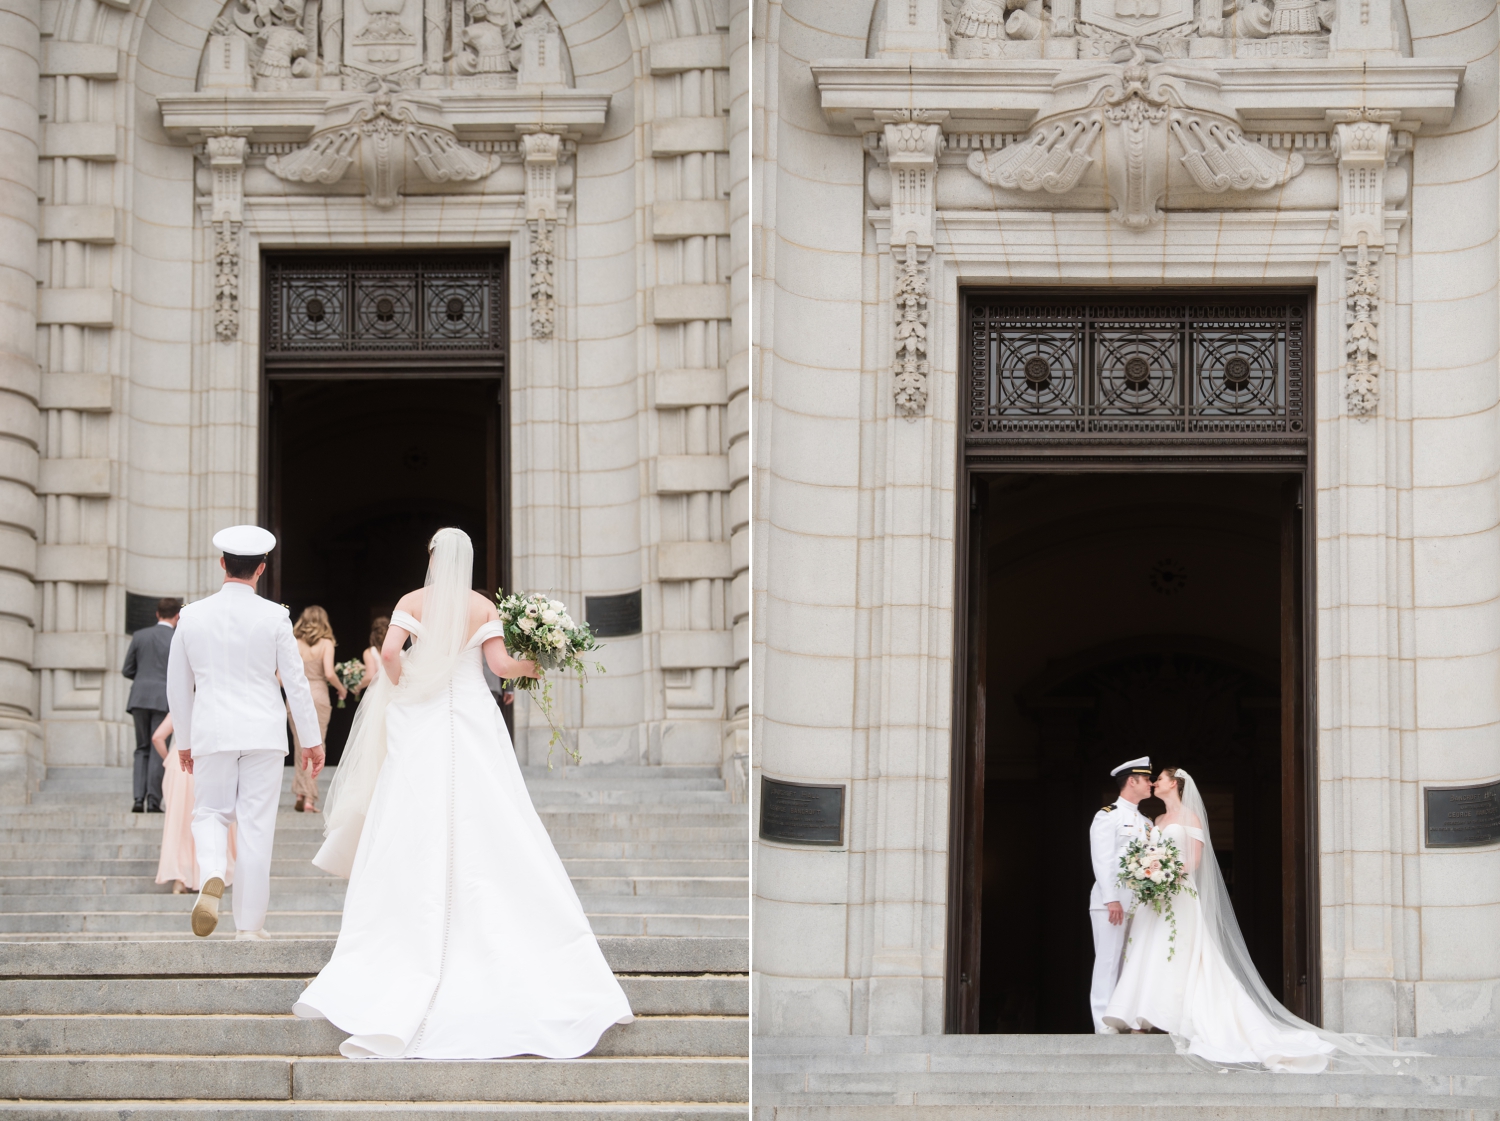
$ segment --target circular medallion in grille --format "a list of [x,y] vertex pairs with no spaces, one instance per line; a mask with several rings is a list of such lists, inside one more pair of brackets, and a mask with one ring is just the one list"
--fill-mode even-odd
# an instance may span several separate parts
[[1251,373],[1251,366],[1249,360],[1239,355],[1234,355],[1227,360],[1224,367],[1224,382],[1227,387],[1236,392],[1244,390],[1249,384]]
[[1028,358],[1024,364],[1024,377],[1032,389],[1041,389],[1047,386],[1051,380],[1051,366],[1045,357],[1037,355]]
[[1126,359],[1123,368],[1124,380],[1131,389],[1140,390],[1145,389],[1151,380],[1151,370],[1150,363],[1146,358],[1139,355],[1134,355]]

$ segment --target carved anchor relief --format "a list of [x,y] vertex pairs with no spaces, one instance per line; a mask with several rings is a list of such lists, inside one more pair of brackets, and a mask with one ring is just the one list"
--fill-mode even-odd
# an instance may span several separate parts
[[1064,193],[1075,189],[1096,165],[1115,219],[1128,228],[1145,228],[1162,218],[1161,205],[1176,177],[1183,188],[1189,181],[1205,192],[1266,189],[1284,184],[1303,170],[1303,157],[1292,152],[1282,157],[1243,136],[1235,110],[1220,97],[1220,78],[1209,69],[1176,63],[1148,63],[1142,45],[1133,42],[1127,62],[1059,74],[1054,83],[1053,104],[1045,109],[1027,139],[992,153],[974,152],[967,168],[988,184],[1010,189]]

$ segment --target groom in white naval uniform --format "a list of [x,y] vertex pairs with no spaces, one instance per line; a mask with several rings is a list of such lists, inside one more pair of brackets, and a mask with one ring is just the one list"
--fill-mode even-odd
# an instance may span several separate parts
[[216,929],[226,870],[229,826],[237,823],[236,882],[232,907],[239,939],[264,938],[273,837],[287,747],[286,712],[290,710],[306,758],[311,758],[314,777],[322,769],[324,754],[318,720],[286,607],[259,596],[255,591],[276,537],[257,526],[237,526],[219,532],[212,540],[227,578],[219,592],[184,608],[171,643],[167,674],[167,693],[183,767],[196,778],[192,831],[202,887],[192,912],[193,934],[206,937]]
[[1090,918],[1094,935],[1095,958],[1090,995],[1091,1011],[1096,1033],[1115,1034],[1117,1029],[1106,1026],[1102,1018],[1118,979],[1127,931],[1125,908],[1127,891],[1118,885],[1119,860],[1131,842],[1148,835],[1152,823],[1138,811],[1138,803],[1151,794],[1151,765],[1149,756],[1123,763],[1112,771],[1120,792],[1116,801],[1097,812],[1090,827],[1089,839],[1095,882],[1090,895]]

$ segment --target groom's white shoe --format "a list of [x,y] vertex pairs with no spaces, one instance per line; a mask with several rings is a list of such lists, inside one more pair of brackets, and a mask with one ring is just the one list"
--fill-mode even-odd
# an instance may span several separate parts
[[238,931],[235,936],[235,940],[271,940],[271,936],[262,929],[258,930],[246,930]]
[[218,923],[220,902],[224,889],[224,881],[218,877],[211,877],[204,883],[193,908],[191,916],[191,924],[194,935],[201,937],[207,937],[213,933]]

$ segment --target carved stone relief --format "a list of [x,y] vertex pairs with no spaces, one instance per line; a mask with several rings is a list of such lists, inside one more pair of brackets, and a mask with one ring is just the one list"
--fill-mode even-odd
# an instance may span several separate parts
[[374,89],[563,88],[569,85],[565,51],[559,28],[541,0],[230,0],[212,28],[199,83],[202,89],[282,91],[300,89],[367,91]]
[[240,236],[243,217],[243,177],[247,147],[246,137],[227,132],[205,137],[205,150],[212,178],[212,207],[210,215],[214,239],[214,329],[217,340],[228,342],[238,339],[240,322],[239,304]]
[[418,172],[430,182],[474,181],[490,174],[499,166],[499,158],[462,147],[446,120],[438,101],[415,94],[391,94],[382,92],[332,105],[307,145],[285,155],[267,157],[265,168],[283,180],[331,184],[340,180],[356,159],[360,160],[368,197],[376,207],[394,207],[406,179]]
[[1220,78],[1208,68],[1166,62],[1148,63],[1141,45],[1136,44],[1127,63],[1060,73],[1055,82],[1053,104],[1044,109],[1027,139],[994,152],[975,151],[969,158],[967,168],[987,183],[1004,188],[1060,194],[1073,190],[1097,164],[1117,221],[1132,229],[1148,226],[1162,217],[1160,206],[1174,179],[1207,192],[1265,189],[1281,185],[1304,170],[1303,156],[1291,151],[1281,156],[1244,137],[1235,112],[1219,95]]
[[945,147],[941,123],[948,114],[919,111],[882,112],[876,116],[884,122],[884,153],[892,178],[890,246],[894,257],[895,299],[893,388],[897,414],[912,419],[925,412],[930,365],[928,353],[929,294],[931,279],[930,258],[934,241],[935,183],[938,159]]
[[1326,57],[1335,4],[1332,0],[946,0],[944,12],[952,57],[960,59],[1108,58],[1130,42],[1144,42],[1167,58]]
[[535,339],[551,339],[555,330],[555,228],[557,216],[556,173],[562,149],[562,137],[552,133],[533,131],[522,136],[526,168],[526,199],[528,230],[528,291],[530,332]]
[[1340,240],[1345,262],[1345,323],[1346,401],[1350,415],[1364,419],[1377,413],[1380,391],[1380,328],[1382,293],[1380,263],[1385,242],[1385,175],[1388,161],[1395,153],[1393,126],[1399,119],[1399,113],[1364,110],[1344,115],[1349,119],[1334,126],[1339,162],[1340,192]]

